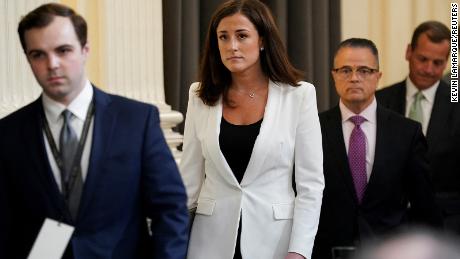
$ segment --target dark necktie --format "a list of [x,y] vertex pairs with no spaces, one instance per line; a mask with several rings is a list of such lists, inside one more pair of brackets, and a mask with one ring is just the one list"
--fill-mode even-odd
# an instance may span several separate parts
[[[81,169],[79,164],[78,165],[78,171],[75,176],[75,180],[71,180],[72,169],[75,158],[76,152],[78,147],[79,141],[77,136],[70,124],[71,119],[73,115],[70,111],[64,110],[62,114],[63,118],[63,124],[60,135],[59,145],[63,166],[61,173],[61,178],[62,188],[64,196],[68,197],[68,204],[71,215],[74,220],[76,219],[79,204],[81,195],[82,187],[82,182]],[[69,181],[73,185],[69,187]],[[77,161],[78,164],[81,161]]]
[[365,118],[357,115],[350,118],[350,120],[355,126],[351,134],[349,142],[348,156],[349,164],[351,172],[353,179],[355,189],[359,203],[361,203],[365,190],[367,184],[366,163],[366,144],[365,135],[360,126],[365,120]]
[[73,129],[70,124],[71,119],[73,115],[69,110],[65,110],[62,112],[63,120],[63,125],[61,130],[59,142],[60,146],[59,146],[64,169],[61,173],[62,180],[64,183],[68,183],[70,175],[71,168],[73,164],[75,155],[78,145],[78,137]]

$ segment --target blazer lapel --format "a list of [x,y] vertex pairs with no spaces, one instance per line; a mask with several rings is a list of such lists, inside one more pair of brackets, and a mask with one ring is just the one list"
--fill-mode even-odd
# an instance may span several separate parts
[[271,139],[270,134],[273,133],[272,129],[276,127],[279,109],[277,109],[280,105],[281,91],[280,87],[270,80],[269,82],[269,86],[267,103],[265,108],[263,120],[260,129],[259,134],[256,139],[251,155],[250,159],[241,183],[242,186],[247,185],[253,181],[263,170],[262,169],[265,159],[267,155],[270,150],[267,146]]
[[430,119],[428,127],[426,136],[429,147],[429,151],[434,150],[433,146],[435,146],[437,142],[436,140],[443,131],[444,128],[447,127],[447,124],[450,113],[448,100],[450,99],[448,86],[442,81],[440,81],[435,97]]
[[333,154],[335,161],[339,167],[338,171],[348,189],[356,204],[358,204],[358,200],[354,186],[353,180],[348,162],[348,156],[346,152],[346,146],[343,135],[342,122],[341,114],[339,106],[335,106],[327,118],[326,128],[325,126],[327,140],[330,146],[330,150]]
[[395,90],[394,95],[389,101],[390,102],[389,107],[391,109],[404,116],[405,114],[406,95],[406,91],[405,80],[398,84]]
[[207,153],[208,155],[215,165],[215,167],[230,184],[237,186],[239,186],[239,184],[224,156],[221,151],[219,141],[220,127],[222,115],[222,97],[215,106],[209,107],[208,120],[206,130],[205,140],[205,144],[207,148]]
[[388,125],[388,122],[387,122],[389,114],[382,109],[378,103],[377,108],[377,117],[376,143],[375,150],[374,161],[370,177],[364,194],[362,203],[364,204],[368,198],[368,196],[371,196],[373,191],[381,192],[382,190],[378,188],[378,183],[382,182],[379,178],[384,176],[380,169],[385,168],[385,155],[392,151],[387,149],[385,144],[389,137],[395,133],[388,132],[388,128],[384,125]]
[[113,131],[114,126],[117,118],[109,108],[111,101],[110,96],[97,89],[96,87],[93,87],[94,93],[95,111],[93,123],[93,132],[88,171],[83,188],[78,218],[82,216],[86,211],[93,196],[96,188],[96,184],[102,176],[102,165],[103,157],[111,142],[110,141]]

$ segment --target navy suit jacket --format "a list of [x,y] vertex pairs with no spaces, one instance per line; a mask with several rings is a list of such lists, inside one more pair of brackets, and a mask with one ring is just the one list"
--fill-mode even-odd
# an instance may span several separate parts
[[[73,222],[52,173],[45,148],[41,115],[43,111],[41,98],[13,113],[0,121],[0,258],[16,259],[26,258],[45,219],[49,218],[62,221],[76,227],[70,243],[75,259],[117,259],[137,258],[180,259],[185,258],[186,251],[188,214],[186,206],[186,193],[175,162],[165,141],[159,123],[158,110],[153,106],[106,93],[94,88],[95,111],[92,144],[88,172],[85,180],[77,219]],[[150,234],[147,225],[146,217],[151,219]]]
[[314,245],[312,259],[327,259],[332,258],[331,249],[336,246],[355,246],[361,240],[371,238],[399,227],[406,222],[409,202],[415,220],[419,223],[435,226],[442,226],[442,219],[439,210],[435,204],[425,156],[426,152],[426,142],[419,124],[377,105],[377,126],[375,154],[373,168],[361,204],[358,202],[348,162],[343,134],[341,113],[339,106],[320,114],[323,143],[325,186],[319,226]]

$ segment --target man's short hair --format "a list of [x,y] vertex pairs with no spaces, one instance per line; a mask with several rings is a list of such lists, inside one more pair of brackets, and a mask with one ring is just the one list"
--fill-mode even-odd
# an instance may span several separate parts
[[426,21],[419,25],[415,30],[412,36],[411,43],[411,48],[414,49],[417,47],[419,37],[423,34],[425,33],[428,37],[430,41],[435,43],[439,43],[446,40],[450,43],[450,31],[447,27],[447,26],[440,22],[436,21]]
[[25,53],[27,48],[25,41],[25,31],[35,28],[42,28],[47,26],[53,21],[55,16],[68,17],[71,21],[81,46],[82,47],[86,46],[87,40],[87,24],[83,17],[79,15],[72,9],[64,5],[55,3],[50,3],[39,6],[35,9],[22,18],[18,26],[18,32],[21,44]]
[[376,46],[371,40],[362,38],[350,38],[341,42],[338,46],[335,52],[334,57],[335,58],[340,50],[343,48],[347,47],[354,48],[366,48],[370,50],[374,56],[376,60],[377,66],[378,69],[379,67],[379,62],[378,51]]

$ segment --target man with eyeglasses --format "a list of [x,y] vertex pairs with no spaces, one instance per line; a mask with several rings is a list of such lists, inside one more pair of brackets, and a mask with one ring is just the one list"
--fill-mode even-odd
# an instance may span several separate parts
[[332,74],[340,100],[338,105],[330,110],[320,114],[323,142],[325,186],[320,221],[313,252],[313,259],[345,258],[343,254],[354,250],[362,240],[371,238],[390,231],[405,223],[409,203],[418,223],[436,226],[441,225],[441,217],[435,205],[428,174],[428,166],[425,158],[426,144],[420,125],[378,105],[374,96],[379,80],[383,74],[379,71],[378,52],[374,43],[368,39],[351,38],[342,42],[335,54]]
[[444,71],[447,65],[450,51],[450,30],[443,24],[436,21],[428,21],[419,25],[414,31],[411,42],[407,47],[406,58],[409,64],[409,74],[407,79],[376,92],[376,96],[379,103],[386,107],[421,123],[428,145],[427,157],[430,163],[430,170],[434,188],[436,200],[442,210],[445,229],[460,234],[460,107],[459,103],[450,102],[450,89],[449,84],[441,80]]

